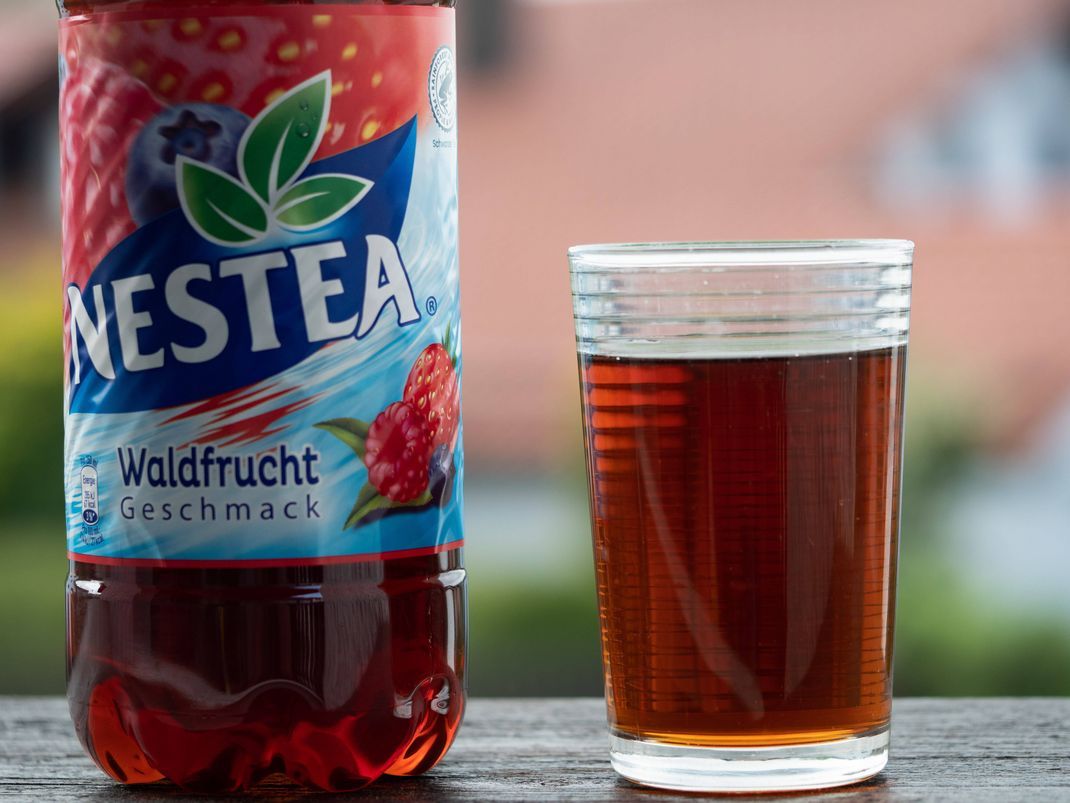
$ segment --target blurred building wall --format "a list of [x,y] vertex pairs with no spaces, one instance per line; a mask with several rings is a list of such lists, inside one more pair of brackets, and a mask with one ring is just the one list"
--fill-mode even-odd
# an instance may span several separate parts
[[571,243],[597,241],[895,236],[918,241],[912,340],[913,360],[939,365],[976,389],[1007,431],[1027,430],[1054,409],[1070,378],[1070,318],[1061,311],[1070,290],[1069,184],[1053,187],[1035,214],[1001,225],[967,196],[937,212],[930,205],[891,202],[882,191],[887,178],[882,153],[888,134],[905,118],[937,116],[952,108],[977,72],[992,69],[1030,43],[1063,35],[1068,4],[1049,0],[913,0],[893,4],[771,0],[720,4],[701,0],[658,0],[654,2],[526,2],[513,15],[516,46],[509,69],[461,82],[462,253],[466,362],[466,439],[473,462],[552,465],[577,446],[576,387],[565,249]]

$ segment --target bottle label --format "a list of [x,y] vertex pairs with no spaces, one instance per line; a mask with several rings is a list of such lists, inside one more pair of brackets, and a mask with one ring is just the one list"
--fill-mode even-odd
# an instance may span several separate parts
[[60,23],[67,531],[71,558],[91,562],[160,565],[281,565],[355,560],[439,551],[461,545],[461,449],[453,12],[442,8],[280,5],[142,10],[69,18]]

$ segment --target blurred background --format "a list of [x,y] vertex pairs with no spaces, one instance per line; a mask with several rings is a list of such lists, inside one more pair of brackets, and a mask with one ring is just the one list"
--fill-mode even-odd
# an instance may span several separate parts
[[[916,240],[895,690],[903,695],[1070,694],[1070,129],[1070,2],[1050,0],[902,0],[896,3],[808,0],[459,0],[461,216],[464,309],[467,563],[470,569],[471,689],[477,695],[600,694],[601,674],[565,249],[573,242],[679,239],[906,237]],[[63,588],[66,572],[61,499],[61,302],[59,273],[54,10],[48,0],[5,0],[0,31],[0,475],[0,556],[5,588],[0,613],[0,693],[61,693],[63,686]]]

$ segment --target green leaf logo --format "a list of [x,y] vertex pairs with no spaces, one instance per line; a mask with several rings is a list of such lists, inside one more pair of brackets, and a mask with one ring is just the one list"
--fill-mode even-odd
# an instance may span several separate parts
[[276,219],[282,227],[297,231],[304,231],[320,227],[337,219],[358,203],[371,188],[371,183],[355,177],[339,174],[322,174],[299,181],[278,197],[273,208]]
[[202,237],[217,244],[226,246],[241,245],[261,239],[268,230],[268,216],[263,204],[238,181],[215,167],[180,156],[176,161],[177,185],[181,206],[188,220]]
[[278,194],[304,171],[322,140],[329,114],[331,77],[328,71],[311,78],[285,93],[261,112],[253,121],[239,145],[238,156],[239,171],[244,182],[267,203],[272,202]]
[[331,75],[327,70],[295,86],[266,107],[248,126],[238,146],[239,180],[209,165],[183,156],[176,160],[176,182],[181,206],[190,224],[203,238],[222,246],[241,246],[259,242],[276,226],[295,232],[310,231],[329,224],[353,208],[370,190],[374,182],[357,176],[329,173],[301,179],[322,141],[329,119]]

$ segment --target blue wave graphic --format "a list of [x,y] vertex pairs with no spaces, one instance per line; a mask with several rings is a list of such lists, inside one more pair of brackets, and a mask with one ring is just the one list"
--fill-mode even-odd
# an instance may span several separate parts
[[[366,235],[380,235],[395,243],[400,237],[408,206],[416,146],[415,120],[368,145],[313,163],[305,174],[340,173],[372,179],[374,187],[353,209],[329,225],[310,233],[277,232],[254,247],[237,249],[215,245],[199,237],[178,209],[144,226],[116,247],[93,273],[82,293],[91,316],[95,315],[94,294],[99,287],[108,313],[106,324],[116,377],[108,380],[95,370],[84,341],[77,337],[81,380],[75,384],[72,360],[70,412],[124,412],[172,406],[210,397],[263,380],[303,361],[323,346],[323,342],[310,342],[300,300],[301,294],[292,255],[286,254],[287,267],[266,272],[279,347],[253,352],[252,326],[242,275],[220,277],[220,260],[333,241],[342,241],[347,257],[320,263],[324,281],[339,280],[344,292],[325,300],[330,321],[345,320],[359,313],[365,290],[368,249]],[[171,353],[171,342],[193,348],[205,341],[202,328],[174,314],[166,303],[164,289],[168,275],[179,266],[199,263],[211,265],[211,281],[191,281],[190,294],[222,311],[228,323],[227,347],[212,361],[194,364],[179,362]],[[152,277],[154,288],[135,293],[136,313],[151,314],[152,325],[135,331],[140,354],[164,353],[164,366],[147,370],[124,370],[114,303],[114,281],[140,275]]]

